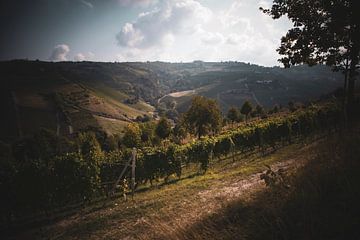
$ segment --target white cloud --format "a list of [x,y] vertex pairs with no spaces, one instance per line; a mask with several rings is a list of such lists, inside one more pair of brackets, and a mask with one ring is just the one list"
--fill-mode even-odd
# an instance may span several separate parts
[[85,56],[81,53],[79,53],[75,55],[74,58],[75,61],[84,61],[85,60]]
[[123,27],[121,31],[117,36],[118,44],[122,46],[135,47],[140,45],[144,39],[144,36],[141,30],[134,28],[134,25],[131,23],[126,23]]
[[50,57],[49,60],[54,61],[66,61],[67,59],[67,54],[69,53],[70,49],[68,45],[64,44],[62,44],[55,46],[54,49],[53,49]]
[[228,44],[237,45],[242,39],[242,37],[238,34],[234,33],[230,33],[226,40],[227,45]]
[[152,6],[152,10],[141,13],[134,20],[123,25],[121,30],[116,37],[121,53],[115,58],[120,61],[144,61],[151,60],[174,61],[191,61],[195,60],[214,61],[223,61],[232,60],[256,63],[269,66],[276,65],[279,57],[276,50],[280,43],[280,38],[291,25],[287,19],[274,20],[260,11],[259,6],[267,7],[271,5],[272,0],[235,0],[228,6],[224,4],[222,9],[211,8],[211,3],[206,7],[196,0],[159,0],[157,4]]
[[93,59],[95,55],[91,52],[87,52],[89,53],[79,53],[74,56],[74,60],[77,61],[86,61],[93,60]]
[[222,34],[218,32],[212,33],[214,32],[204,32],[203,35],[204,35],[201,39],[201,40],[203,43],[212,45],[222,43],[224,40],[224,38]]
[[94,7],[92,3],[89,1],[84,0],[80,0],[81,3],[87,7],[92,9]]
[[141,13],[133,23],[126,23],[118,34],[117,36],[118,44],[123,47],[147,48],[159,45],[164,44],[169,35],[188,34],[192,34],[198,30],[200,25],[206,21],[212,15],[210,9],[206,8],[199,3],[193,0],[170,0],[168,1],[162,1],[157,8],[148,12]]
[[157,0],[118,0],[120,6],[127,7],[131,6],[132,7],[147,7],[149,6],[157,3]]

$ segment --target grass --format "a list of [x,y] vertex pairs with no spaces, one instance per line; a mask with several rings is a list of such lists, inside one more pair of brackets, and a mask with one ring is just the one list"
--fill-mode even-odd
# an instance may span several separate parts
[[[238,198],[247,199],[252,191],[258,190],[261,186],[258,175],[253,175],[266,169],[265,164],[272,165],[287,161],[290,157],[294,159],[304,154],[308,149],[301,144],[293,144],[265,157],[257,153],[248,154],[248,156],[241,155],[234,163],[231,158],[220,160],[214,160],[207,173],[203,175],[194,174],[194,170],[198,166],[191,165],[186,169],[181,179],[172,178],[169,183],[157,183],[153,186],[142,186],[135,195],[134,200],[124,201],[121,197],[107,202],[105,207],[101,204],[83,209],[81,213],[76,214],[53,225],[45,227],[41,231],[33,232],[36,236],[42,236],[47,239],[73,239],[77,238],[96,239],[118,239],[128,237],[139,239],[152,239],[170,233],[179,234],[192,225],[204,218],[209,214],[213,214],[224,206],[228,202]],[[248,184],[253,184],[249,190],[241,189],[243,183]],[[228,197],[223,191],[230,191]],[[164,240],[169,236],[163,236]],[[250,177],[251,181],[247,182]]]
[[116,90],[112,88],[101,85],[99,85],[91,87],[92,91],[98,96],[106,100],[107,103],[116,107],[120,109],[122,113],[126,114],[128,117],[132,118],[136,118],[137,116],[141,116],[148,113],[148,112],[152,112],[154,109],[153,107],[143,102],[139,102],[138,104],[134,105],[129,105],[122,103],[125,99],[129,98],[129,96],[122,92],[118,90]]
[[[219,211],[202,219],[189,227],[180,226],[178,232],[169,235],[164,232],[160,239],[359,239],[358,230],[360,226],[360,177],[358,173],[360,166],[359,129],[354,132],[348,132],[347,135],[333,137],[322,144],[317,145],[315,155],[306,161],[304,166],[297,170],[288,173],[286,180],[290,187],[286,188],[277,185],[254,194],[250,201],[239,200],[229,203]],[[303,157],[307,157],[308,153],[305,153]]]
[[98,123],[105,131],[108,135],[118,134],[122,133],[124,129],[129,123],[129,122],[124,121],[115,119],[111,119],[99,116],[94,116]]

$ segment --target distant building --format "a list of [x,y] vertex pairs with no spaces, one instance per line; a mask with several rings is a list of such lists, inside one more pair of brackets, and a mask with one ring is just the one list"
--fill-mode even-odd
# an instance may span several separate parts
[[257,80],[256,83],[261,84],[270,84],[274,81],[270,80]]

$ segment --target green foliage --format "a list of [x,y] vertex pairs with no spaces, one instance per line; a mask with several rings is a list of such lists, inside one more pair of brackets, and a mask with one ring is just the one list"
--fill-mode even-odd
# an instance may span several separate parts
[[[360,9],[360,5],[359,1],[353,0],[333,0],[335,1],[321,0],[317,1],[307,0],[300,1],[296,0],[274,0],[271,9],[261,9],[275,19],[286,16],[294,23],[293,28],[289,29],[286,35],[281,38],[281,45],[277,51],[284,57],[279,60],[287,67],[293,65],[305,63],[309,65],[322,64],[333,66],[335,70],[341,70],[346,74],[345,85],[348,89],[349,101],[353,101],[355,87],[356,71],[360,56],[360,23],[358,15],[358,9]],[[346,85],[347,77],[350,83]]]
[[265,111],[263,107],[261,105],[257,104],[255,110],[255,114],[258,116],[262,116],[265,112]]
[[249,101],[245,101],[241,108],[240,112],[246,116],[246,121],[248,118],[248,116],[251,112],[253,108],[250,102]]
[[149,121],[141,124],[139,124],[139,125],[141,132],[141,142],[146,146],[150,146],[153,142],[154,144],[154,130],[156,125],[152,122]]
[[[47,147],[30,156],[26,154],[27,145],[10,148],[4,144],[0,144],[0,192],[4,209],[0,211],[2,219],[6,216],[19,216],[48,210],[55,207],[61,207],[71,203],[88,200],[103,193],[100,184],[115,180],[122,168],[120,164],[129,160],[131,155],[131,149],[117,150],[104,153],[100,147],[94,133],[80,133],[76,140],[78,151],[66,153],[58,153],[56,149],[57,141],[51,141],[52,137],[48,138],[40,137],[37,133],[33,139],[28,139],[32,148],[34,139],[41,142]],[[271,117],[264,120],[255,121],[212,137],[206,137],[181,145],[173,144],[151,147],[144,147],[137,152],[136,173],[137,184],[162,179],[166,181],[171,175],[181,176],[182,165],[190,162],[199,164],[201,171],[206,172],[213,156],[218,157],[225,156],[236,151],[245,151],[257,148],[275,147],[276,144],[290,142],[293,137],[305,137],[314,132],[338,127],[341,122],[342,116],[341,108],[335,102],[321,105],[312,105],[305,109],[300,109],[290,114]],[[136,125],[138,129],[140,138],[140,128]],[[43,139],[49,139],[48,143]]]
[[163,118],[160,119],[156,126],[155,131],[156,135],[160,138],[162,139],[166,139],[170,135],[171,131],[171,124],[168,119],[167,119],[163,117]]
[[208,168],[210,157],[212,153],[214,145],[214,139],[212,138],[205,138],[200,141],[196,141],[192,143],[187,146],[187,157],[189,161],[194,162],[198,162],[200,163],[200,167],[205,173]]
[[178,122],[173,129],[173,132],[172,132],[175,139],[174,139],[175,141],[174,142],[178,143],[182,142],[180,141],[185,138],[187,134],[186,128],[182,122]]
[[292,101],[291,100],[288,104],[290,112],[291,111],[292,112],[296,111],[296,107],[294,102]]
[[[350,32],[359,31],[359,24],[356,16],[359,5],[355,3],[357,1],[348,0],[342,1],[338,0],[334,1],[320,0],[315,3],[309,0],[302,1],[290,0],[274,0],[271,9],[262,10],[276,19],[285,15],[294,23],[294,27],[288,31],[281,41],[281,47],[277,50],[281,54],[286,56],[281,59],[285,66],[292,64],[306,63],[312,65],[319,63],[326,63],[330,65],[341,64],[343,60],[347,58],[349,52],[355,50],[351,48],[359,39],[358,35],[349,34]],[[355,54],[359,55],[359,51]]]
[[185,113],[184,117],[184,121],[189,131],[190,132],[198,136],[198,138],[208,133],[210,131],[217,132],[221,129],[222,118],[218,103],[215,100],[206,98],[201,96],[195,96],[192,100],[192,102],[189,110]]
[[100,166],[99,162],[96,162],[96,159],[84,159],[83,155],[79,153],[71,153],[56,157],[53,167],[53,177],[52,182],[54,186],[50,188],[55,190],[54,197],[59,205],[70,202],[77,201],[89,200],[96,195],[99,188],[100,180],[99,176],[100,172]]
[[279,108],[278,105],[276,105],[273,107],[274,108],[269,110],[269,114],[278,113],[279,112]]
[[130,148],[139,146],[141,142],[141,131],[139,125],[135,123],[129,123],[125,129],[125,132],[123,137],[122,142],[126,147]]
[[152,183],[153,180],[157,180],[160,178],[164,178],[166,182],[167,180],[172,174],[176,174],[177,178],[181,176],[181,160],[179,155],[179,149],[177,145],[172,144],[167,147],[149,148],[144,148],[138,153],[136,173],[138,181],[149,181]]
[[231,107],[228,112],[227,117],[231,122],[239,122],[241,118],[241,116],[239,115],[241,115],[239,110],[235,107]]

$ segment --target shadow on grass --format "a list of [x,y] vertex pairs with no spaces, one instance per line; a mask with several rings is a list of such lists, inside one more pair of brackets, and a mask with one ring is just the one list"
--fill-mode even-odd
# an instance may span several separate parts
[[293,239],[359,239],[360,219],[360,176],[358,172],[360,168],[360,134],[358,130],[351,136],[344,136],[340,139],[332,139],[319,149],[319,155],[310,161],[295,174],[288,175],[286,179],[291,188],[285,188],[277,185],[269,188],[253,197],[252,201],[237,201],[231,203],[216,213],[188,227],[178,226],[176,231],[168,236],[164,230],[161,239]]

